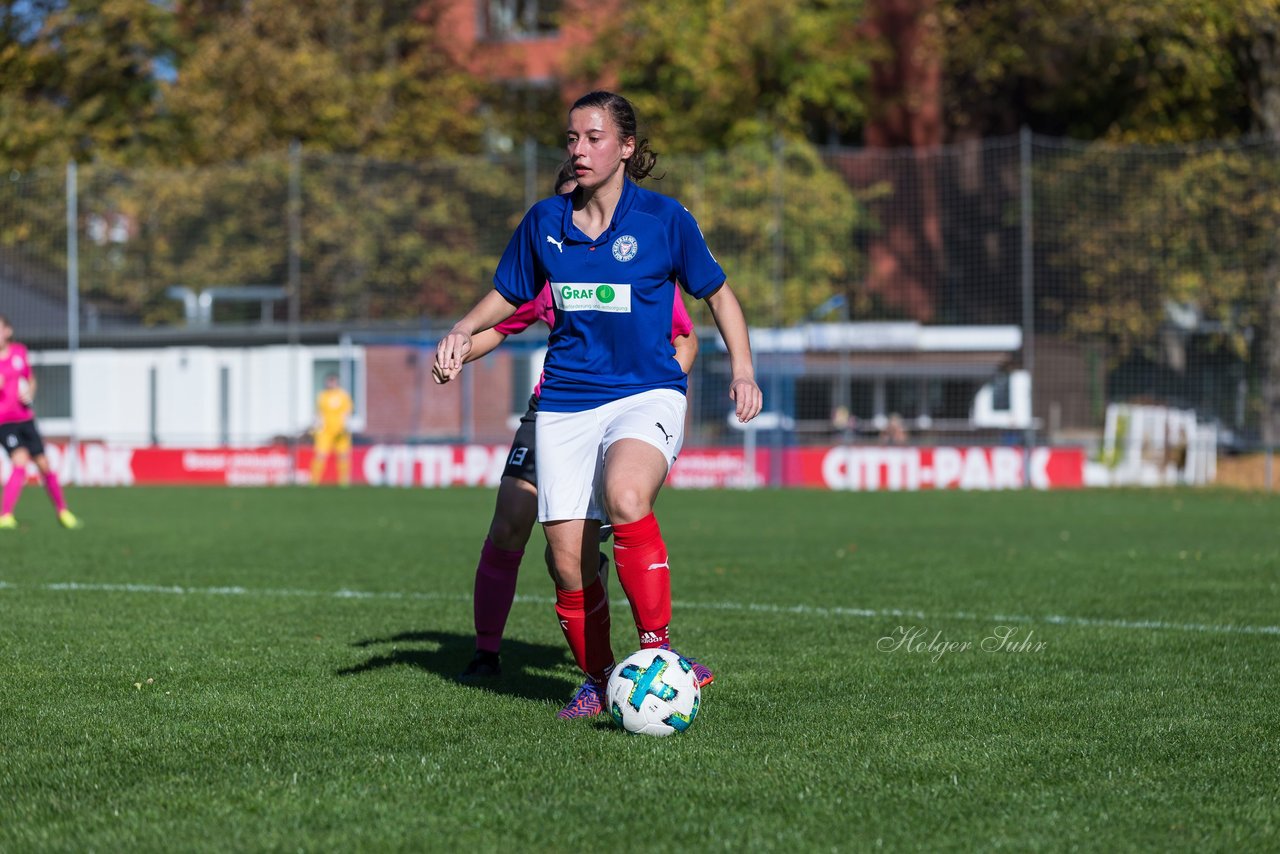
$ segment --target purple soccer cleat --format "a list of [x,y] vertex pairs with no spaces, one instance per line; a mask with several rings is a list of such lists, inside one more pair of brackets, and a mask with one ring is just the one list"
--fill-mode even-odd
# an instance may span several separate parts
[[570,719],[596,716],[603,713],[605,706],[605,689],[588,678],[577,690],[570,702],[556,716],[561,719]]
[[664,644],[662,648],[675,652],[688,662],[692,667],[692,671],[700,689],[714,682],[715,677],[714,673],[710,669],[693,658],[671,649],[670,644]]

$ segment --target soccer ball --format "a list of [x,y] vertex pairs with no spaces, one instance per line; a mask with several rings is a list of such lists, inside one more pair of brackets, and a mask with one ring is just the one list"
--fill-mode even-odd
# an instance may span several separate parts
[[696,717],[700,703],[700,690],[690,662],[670,650],[656,648],[641,650],[627,657],[614,668],[607,685],[607,707],[614,722],[631,733],[655,736],[665,736],[686,731]]

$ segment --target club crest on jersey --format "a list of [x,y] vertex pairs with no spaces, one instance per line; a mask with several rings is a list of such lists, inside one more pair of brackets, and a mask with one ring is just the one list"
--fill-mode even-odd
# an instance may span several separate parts
[[616,260],[623,262],[631,261],[636,255],[638,250],[638,241],[634,236],[628,235],[622,235],[615,240],[612,246],[612,253]]

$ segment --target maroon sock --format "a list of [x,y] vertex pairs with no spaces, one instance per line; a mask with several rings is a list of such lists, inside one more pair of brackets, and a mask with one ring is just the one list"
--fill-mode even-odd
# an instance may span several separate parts
[[509,613],[514,599],[519,568],[524,551],[511,551],[498,548],[486,537],[476,569],[473,606],[477,649],[492,652],[499,651]]

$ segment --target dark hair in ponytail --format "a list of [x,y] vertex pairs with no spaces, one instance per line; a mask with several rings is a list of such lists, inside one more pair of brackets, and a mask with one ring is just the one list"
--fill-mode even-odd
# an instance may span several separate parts
[[633,181],[640,182],[651,173],[656,164],[657,154],[650,149],[648,139],[637,136],[637,122],[634,109],[627,99],[612,92],[597,90],[580,97],[571,107],[570,112],[582,108],[597,108],[606,111],[615,123],[622,138],[634,138],[636,142],[633,154],[626,162],[626,173]]
[[565,160],[559,167],[552,188],[553,194],[559,195],[561,192],[560,187],[567,182],[572,181],[576,181],[576,173],[574,170],[574,166],[571,160]]

